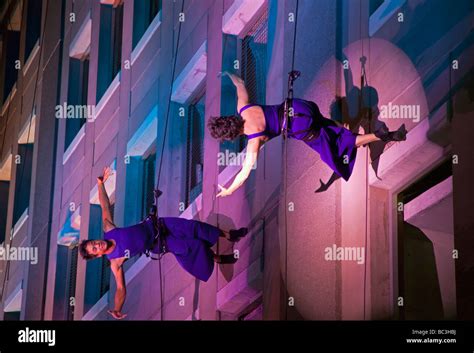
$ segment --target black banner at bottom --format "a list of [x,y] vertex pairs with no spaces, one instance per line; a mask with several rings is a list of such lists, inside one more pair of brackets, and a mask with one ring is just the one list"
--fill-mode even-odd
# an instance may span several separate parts
[[63,352],[71,350],[85,352],[129,351],[138,352],[163,348],[211,350],[257,350],[260,344],[266,352],[271,347],[294,351],[300,348],[309,351],[332,350],[338,351],[345,349],[356,352],[369,349],[410,352],[474,352],[474,322],[470,321],[405,321],[370,321],[366,322],[350,321],[174,321],[70,321],[63,322],[52,321],[2,321],[0,325],[0,352]]

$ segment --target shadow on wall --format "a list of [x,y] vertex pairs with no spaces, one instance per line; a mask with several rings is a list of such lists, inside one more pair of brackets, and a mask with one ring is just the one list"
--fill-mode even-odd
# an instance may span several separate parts
[[[359,133],[360,127],[363,129],[363,134],[369,134],[383,127],[388,128],[386,124],[379,120],[380,114],[379,105],[379,96],[376,88],[368,85],[366,81],[361,82],[361,88],[354,85],[351,68],[344,70],[344,75],[346,90],[346,96],[336,96],[330,106],[330,119],[346,126],[354,133]],[[386,146],[390,142],[377,141],[369,144],[368,146],[370,154],[371,165],[378,179],[378,170],[379,160]],[[326,183],[320,180],[320,187],[315,191],[316,193],[326,191],[336,180],[341,177],[334,172]],[[360,61],[365,63],[366,58],[361,56]],[[348,60],[345,56],[340,61]]]
[[[235,225],[232,219],[225,215],[218,213],[211,212],[205,221],[206,222],[212,224],[215,219],[217,222],[216,226],[221,229],[227,231],[231,229],[235,229]],[[234,244],[226,240],[220,238],[218,240],[217,247],[215,252],[219,254],[231,254],[233,251]],[[230,265],[218,264],[219,268],[226,281],[231,281],[234,273],[234,266]]]

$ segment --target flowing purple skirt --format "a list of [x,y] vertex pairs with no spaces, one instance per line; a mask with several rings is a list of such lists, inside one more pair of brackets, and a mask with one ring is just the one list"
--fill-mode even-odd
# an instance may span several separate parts
[[[315,131],[319,132],[319,136],[311,141],[304,141],[308,146],[319,153],[323,161],[336,173],[347,181],[352,173],[356,158],[357,148],[355,144],[357,135],[349,130],[336,124],[333,120],[323,117],[318,107],[314,102],[297,99],[294,99],[293,104],[295,115],[300,114],[304,116],[311,116],[315,127]],[[293,131],[299,131],[309,128],[310,120],[303,118],[294,118],[291,129]],[[302,139],[305,134],[296,134],[295,139]]]
[[161,217],[169,233],[165,238],[168,251],[173,253],[180,264],[188,273],[203,281],[207,281],[213,272],[214,266],[213,252],[210,248],[217,243],[221,231],[216,227],[209,224],[194,220],[190,220],[176,217]]

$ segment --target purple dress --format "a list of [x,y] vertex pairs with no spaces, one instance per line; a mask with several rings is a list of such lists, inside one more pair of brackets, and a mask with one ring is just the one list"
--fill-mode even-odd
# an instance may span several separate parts
[[[203,281],[207,281],[213,272],[214,266],[213,252],[210,248],[215,245],[221,232],[218,228],[209,224],[194,220],[189,220],[176,217],[162,217],[163,222],[167,230],[165,239],[167,252],[173,253],[180,264],[190,274]],[[125,257],[131,257],[144,252],[152,246],[155,233],[151,218],[130,227],[116,228],[105,233],[104,240],[115,240],[116,246],[112,252],[106,256],[110,259]],[[151,251],[156,254],[160,253],[161,244],[157,243]]]
[[[308,146],[319,153],[323,161],[336,173],[347,181],[352,173],[356,157],[357,149],[355,143],[357,135],[349,130],[338,125],[333,121],[322,116],[318,107],[314,102],[301,99],[293,99],[293,108],[294,116],[289,119],[288,128],[288,137],[304,141]],[[245,106],[240,110],[240,114],[249,107],[254,106],[259,106],[263,109],[266,125],[265,130],[261,132],[248,135],[249,140],[259,136],[268,136],[270,139],[281,134],[281,128],[284,109],[284,103],[278,105],[264,105],[250,104]]]

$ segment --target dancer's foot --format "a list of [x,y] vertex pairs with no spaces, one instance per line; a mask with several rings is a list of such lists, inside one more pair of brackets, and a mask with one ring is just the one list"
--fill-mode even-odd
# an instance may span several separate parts
[[240,240],[240,238],[245,237],[248,232],[248,229],[244,227],[241,228],[237,230],[230,230],[229,232],[229,236],[228,240],[232,242],[236,242]]
[[389,131],[385,124],[384,125],[376,131],[374,132],[375,136],[379,138],[383,141],[385,142],[394,141],[402,141],[406,140],[406,137],[407,131],[404,123],[398,130],[394,131]]
[[217,263],[222,264],[233,264],[237,262],[237,258],[232,254],[220,255],[216,255],[215,253],[214,257],[214,261]]

